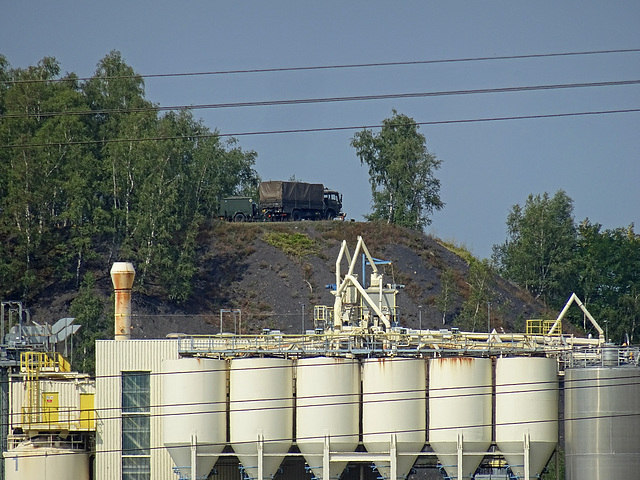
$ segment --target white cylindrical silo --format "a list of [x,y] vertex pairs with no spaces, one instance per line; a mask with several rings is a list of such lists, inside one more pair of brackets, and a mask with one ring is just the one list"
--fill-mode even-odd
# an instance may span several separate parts
[[[298,361],[296,375],[296,410],[297,414],[296,431],[297,444],[316,478],[323,479],[323,457],[326,436],[329,440],[330,452],[354,452],[358,444],[359,424],[360,367],[357,360],[333,357],[302,358]],[[329,466],[330,478],[337,480],[348,462],[331,462]]]
[[232,360],[230,370],[230,426],[231,444],[245,470],[247,477],[252,480],[259,478],[259,459],[262,454],[262,480],[272,478],[292,444],[293,422],[293,364],[291,360],[276,358],[243,358]]
[[[499,449],[503,454],[513,473],[520,478],[525,478],[525,463],[529,464],[529,478],[538,478],[554,451],[558,438],[558,384],[556,360],[551,358],[516,357],[518,358],[498,358],[496,362],[496,442]],[[528,459],[524,456],[528,449]]]
[[[435,358],[429,361],[429,443],[449,476],[453,479],[459,478],[459,469],[465,479],[471,478],[485,454],[468,455],[464,452],[486,452],[491,445],[492,397],[492,368],[490,359],[465,357]],[[460,440],[462,448],[462,466],[459,465],[458,446]]]
[[41,479],[46,480],[66,480],[71,478],[79,480],[90,480],[89,452],[74,449],[43,447],[38,447],[31,441],[27,441],[14,449],[3,452],[5,467],[5,480]]
[[634,366],[608,367],[573,368],[565,370],[565,398],[564,407],[566,480],[593,480],[637,478],[640,473],[640,369]]
[[[387,453],[391,451],[392,436],[395,436],[398,453],[413,453],[420,452],[425,444],[426,424],[426,361],[422,359],[393,357],[395,358],[369,358],[364,361],[362,377],[363,419],[363,443],[369,453]],[[405,479],[418,456],[417,455],[397,455],[397,478]],[[390,479],[390,462],[376,462],[376,467],[384,479]]]
[[182,478],[191,478],[191,447],[193,434],[197,443],[196,453],[208,456],[197,456],[196,465],[196,478],[206,478],[215,464],[226,443],[226,361],[222,360],[198,358],[183,358],[162,361],[163,401],[163,442],[178,469]]

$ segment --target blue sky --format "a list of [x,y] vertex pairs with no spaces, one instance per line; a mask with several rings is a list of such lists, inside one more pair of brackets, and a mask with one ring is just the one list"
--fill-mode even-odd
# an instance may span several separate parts
[[[0,50],[14,67],[26,67],[46,56],[56,57],[64,70],[83,77],[92,75],[100,58],[117,49],[140,75],[509,56],[640,48],[640,4],[636,1],[488,1],[484,2],[276,1],[211,2],[125,1],[38,1],[6,3],[0,21]],[[443,210],[434,214],[428,233],[465,246],[479,257],[490,257],[492,244],[505,242],[505,219],[512,205],[524,203],[528,195],[563,190],[574,200],[576,221],[587,218],[610,229],[640,223],[640,112],[616,114],[421,126],[429,150],[444,162],[436,174],[442,184]],[[640,80],[640,53],[628,53],[251,74],[151,78],[146,80],[147,99],[163,106],[389,94]],[[421,122],[541,115],[640,108],[640,85],[279,106],[197,110],[193,113],[212,129],[225,133],[377,125],[395,109]],[[285,180],[293,176],[304,181],[319,182],[343,192],[347,217],[359,220],[371,210],[368,175],[349,143],[354,130],[238,137],[240,147],[258,152],[256,168],[264,180]]]

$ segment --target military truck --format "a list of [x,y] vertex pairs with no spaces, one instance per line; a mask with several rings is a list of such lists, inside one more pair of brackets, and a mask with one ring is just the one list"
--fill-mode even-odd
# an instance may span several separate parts
[[224,220],[236,222],[253,221],[257,220],[259,216],[259,211],[257,206],[251,197],[241,196],[235,196],[231,197],[221,198],[218,209],[218,217]]
[[299,221],[304,219],[313,220],[332,220],[339,217],[343,219],[345,215],[342,211],[342,196],[339,192],[327,189],[321,184],[315,184],[300,182],[269,181],[261,183],[259,188],[260,202],[259,208],[263,219],[269,221],[284,221],[288,220]]

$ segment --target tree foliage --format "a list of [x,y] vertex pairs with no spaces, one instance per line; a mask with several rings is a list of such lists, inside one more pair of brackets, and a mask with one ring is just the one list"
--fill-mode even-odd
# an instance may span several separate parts
[[[544,299],[550,307],[560,308],[574,291],[578,295],[602,327],[607,329],[609,339],[621,344],[629,341],[636,344],[640,339],[640,235],[636,234],[633,226],[603,230],[601,224],[593,224],[587,218],[576,226],[573,217],[573,202],[564,192],[560,191],[552,198],[548,194],[529,196],[524,207],[514,205],[507,219],[508,238],[504,244],[494,246],[494,259],[502,275]],[[580,315],[570,315],[577,325],[589,328]]]
[[0,56],[0,161],[0,235],[6,240],[0,247],[0,295],[28,300],[41,289],[38,275],[47,271],[79,287],[89,265],[106,270],[111,262],[122,259],[134,262],[138,272],[136,286],[141,289],[155,288],[159,294],[184,302],[190,294],[191,278],[195,271],[195,239],[202,222],[215,215],[218,198],[255,188],[259,180],[254,169],[256,152],[242,150],[234,140],[223,141],[185,110],[160,114],[146,97],[143,80],[116,50],[99,61],[94,76],[82,82],[73,74],[60,75],[60,65],[54,58],[47,58],[28,68],[12,68],[4,57]]
[[441,182],[433,175],[442,162],[426,150],[426,138],[418,132],[418,126],[413,119],[393,110],[393,117],[383,120],[383,125],[378,135],[367,129],[355,134],[351,141],[361,162],[369,167],[373,212],[366,217],[370,220],[384,221],[418,230],[431,223],[431,214],[436,210],[442,209],[444,205],[439,196]]
[[535,296],[546,300],[553,304],[556,298],[565,294],[567,285],[565,280],[571,277],[575,255],[575,247],[577,235],[573,215],[573,202],[564,191],[560,190],[551,198],[546,192],[542,195],[529,195],[524,207],[514,205],[507,218],[507,239],[505,243],[494,247],[494,258],[504,276],[525,288]]
[[494,282],[493,277],[494,273],[488,260],[478,260],[474,258],[470,261],[467,282],[469,293],[462,305],[461,313],[457,320],[458,325],[468,331],[484,331],[488,318],[488,304],[492,302],[494,298]]

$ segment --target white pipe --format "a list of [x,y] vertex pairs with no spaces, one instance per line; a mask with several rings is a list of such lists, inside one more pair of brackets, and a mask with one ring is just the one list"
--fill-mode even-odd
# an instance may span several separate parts
[[359,283],[356,278],[350,275],[345,276],[345,281],[348,280],[353,284],[360,293],[365,301],[374,311],[382,321],[389,330],[391,326],[389,319],[387,317]]
[[574,292],[572,294],[557,318],[553,325],[549,330],[548,335],[552,335],[566,314],[572,303],[575,301],[596,329],[601,339],[604,337],[604,332],[603,330],[580,300]]

